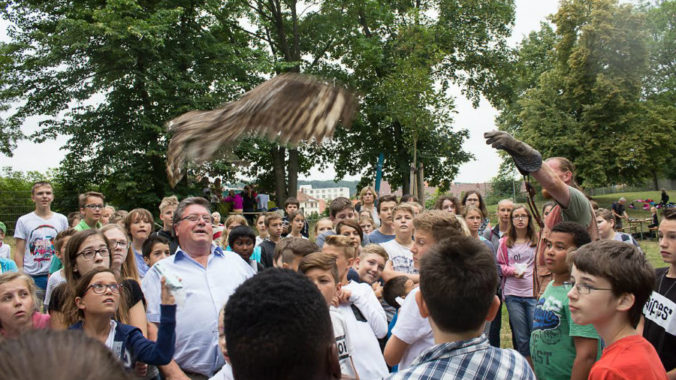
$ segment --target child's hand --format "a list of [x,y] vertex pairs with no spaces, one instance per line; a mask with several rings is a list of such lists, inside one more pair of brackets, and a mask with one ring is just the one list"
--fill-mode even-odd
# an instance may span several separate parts
[[137,377],[141,377],[141,378],[146,376],[148,371],[148,366],[146,363],[138,362],[138,360],[135,364],[134,369],[134,373]]
[[380,282],[377,281],[372,284],[372,286],[373,290],[377,298],[380,299],[382,298],[383,287],[380,283]]
[[349,304],[350,302],[351,291],[346,289],[342,289],[338,292],[337,296],[339,300],[339,304]]
[[174,305],[175,303],[175,298],[166,284],[166,278],[162,276],[161,280],[161,284],[162,288],[161,293],[161,304],[166,305]]

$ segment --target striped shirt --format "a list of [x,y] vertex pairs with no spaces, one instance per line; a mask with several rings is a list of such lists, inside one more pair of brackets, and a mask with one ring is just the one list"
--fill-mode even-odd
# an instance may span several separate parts
[[422,380],[461,379],[492,379],[535,380],[535,376],[527,362],[518,352],[510,349],[501,349],[490,346],[484,334],[473,339],[436,345],[425,351],[413,361],[410,368],[390,375],[387,379],[418,379]]

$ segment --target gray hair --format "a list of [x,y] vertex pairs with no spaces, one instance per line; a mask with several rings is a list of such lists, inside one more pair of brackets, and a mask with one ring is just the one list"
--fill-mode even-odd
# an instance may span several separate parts
[[[192,205],[198,205],[203,206],[211,215],[210,205],[209,201],[202,197],[189,197],[184,199],[179,203],[175,212],[173,216],[173,225],[176,226],[180,222],[183,217],[183,214],[186,208]],[[175,236],[175,232],[172,228],[172,236]]]

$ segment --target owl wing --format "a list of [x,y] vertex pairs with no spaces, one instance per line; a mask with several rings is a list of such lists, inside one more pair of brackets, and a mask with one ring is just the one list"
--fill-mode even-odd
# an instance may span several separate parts
[[348,129],[358,105],[353,94],[344,89],[305,75],[287,73],[268,80],[245,94],[238,100],[227,103],[220,108],[210,111],[191,111],[179,116],[168,123],[168,129],[172,134],[167,153],[167,173],[172,188],[183,177],[186,161],[202,163],[210,159],[222,148],[233,149],[236,145],[237,140],[243,137],[262,137],[285,144],[297,145],[300,141],[314,139],[320,143],[323,138],[332,136],[338,121]]

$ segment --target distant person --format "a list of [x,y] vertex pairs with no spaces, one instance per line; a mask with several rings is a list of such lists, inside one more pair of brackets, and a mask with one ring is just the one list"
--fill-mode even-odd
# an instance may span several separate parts
[[627,221],[630,219],[626,211],[626,206],[625,208],[626,200],[623,196],[618,201],[613,203],[611,206],[611,211],[615,219],[615,231],[622,231],[623,227],[623,219]]
[[[316,242],[319,247],[322,248],[327,237],[336,234],[335,227],[343,220],[349,219],[356,222],[358,217],[353,204],[350,199],[343,197],[337,197],[329,203],[329,214],[333,227],[332,229],[319,233],[316,237]],[[362,242],[368,245],[369,240],[366,235]],[[322,220],[316,225],[318,226]]]
[[661,205],[663,208],[668,206],[669,202],[669,196],[666,190],[662,188],[661,193]]
[[9,245],[4,243],[4,239],[7,231],[7,227],[4,223],[0,222],[0,258],[6,259],[8,260],[12,260],[11,250]]
[[435,209],[444,211],[451,212],[457,215],[462,215],[463,211],[462,210],[462,206],[459,200],[455,196],[449,195],[441,195],[437,200],[435,204]]
[[638,242],[634,239],[632,235],[623,232],[615,231],[615,219],[611,211],[606,209],[600,209],[596,211],[596,218],[600,239],[605,240],[612,240],[621,241],[636,247],[641,251]]
[[474,190],[470,190],[465,193],[462,199],[462,204],[464,208],[470,206],[474,206],[478,208],[483,216],[483,218],[479,227],[478,234],[483,235],[485,231],[491,229],[490,220],[488,217],[488,212],[483,198],[479,192]]
[[173,234],[173,217],[179,202],[176,196],[163,197],[159,207],[160,215],[159,217],[163,224],[162,228],[155,233],[163,237],[169,241],[170,252],[173,255],[178,247],[178,242],[176,238]]
[[387,242],[395,239],[395,235],[393,225],[393,211],[398,203],[395,195],[385,195],[380,197],[379,201],[377,205],[377,209],[380,221],[380,227],[372,232],[368,237],[369,242],[379,244]]
[[361,206],[360,213],[366,211],[373,220],[374,222],[374,228],[376,228],[380,225],[380,221],[376,204],[378,201],[377,192],[370,186],[362,188],[359,194],[359,198],[361,202]]

